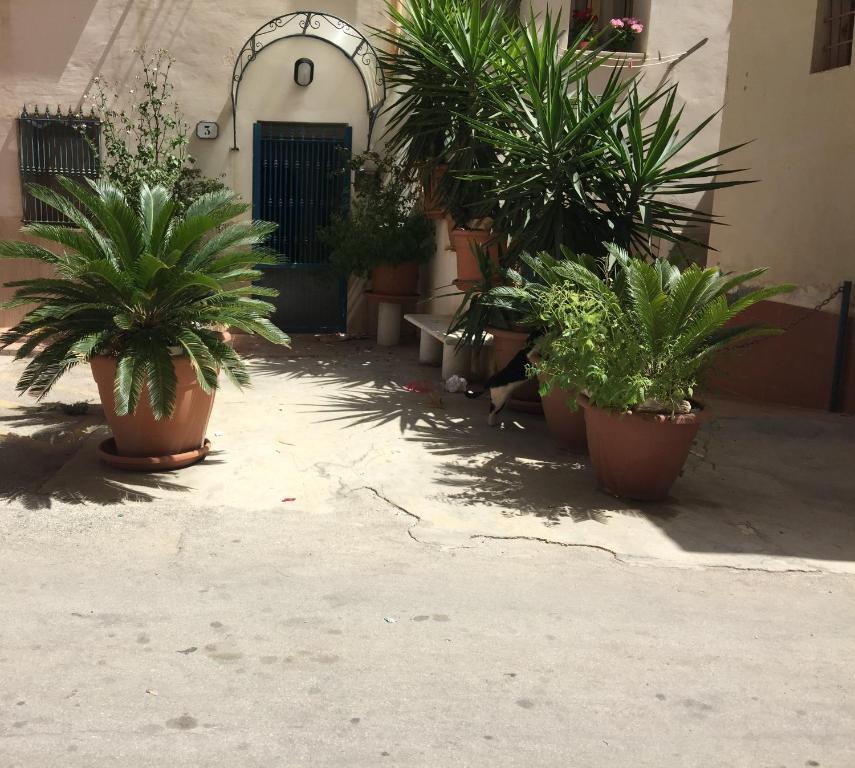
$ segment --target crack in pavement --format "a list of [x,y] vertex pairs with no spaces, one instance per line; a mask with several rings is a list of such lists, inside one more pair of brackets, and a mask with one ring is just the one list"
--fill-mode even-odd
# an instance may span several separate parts
[[500,540],[524,540],[565,547],[570,548],[586,548],[600,551],[609,554],[617,561],[623,564],[629,564],[621,558],[616,551],[600,545],[577,543],[562,542],[541,537],[518,535],[511,535],[507,536],[484,534],[473,534],[468,538],[473,539]]
[[833,574],[818,568],[767,568],[726,564],[681,563],[676,561],[654,558],[640,558],[631,556],[627,559],[615,551],[600,545],[566,542],[562,542],[541,537],[519,535],[507,536],[483,534],[472,534],[469,539],[512,540],[524,540],[570,548],[587,548],[601,551],[610,554],[616,562],[630,566],[664,567],[701,570],[710,569],[729,570],[743,572],[757,572],[775,575],[792,573],[846,576],[851,574]]
[[422,522],[422,518],[418,515],[414,513],[397,503],[387,497],[375,488],[371,486],[360,486],[352,490],[358,491],[363,490],[371,492],[378,498],[387,504],[414,519],[416,521],[407,528],[408,536],[413,540],[425,546],[436,546],[430,543],[420,540],[413,534],[413,529],[418,523]]
[[[708,569],[728,570],[742,572],[755,572],[773,575],[778,574],[813,574],[826,575],[827,571],[817,568],[767,568],[726,564],[681,563],[670,560],[650,558],[623,557],[620,553],[601,545],[557,541],[543,537],[516,535],[469,534],[469,540],[485,540],[508,541],[522,540],[563,547],[591,549],[610,555],[614,561],[623,565],[632,566],[664,567],[701,570]],[[361,486],[353,490],[367,490],[390,506],[407,515],[415,521],[407,530],[408,536],[416,542],[426,546],[437,546],[434,544],[421,540],[414,534],[413,529],[423,521],[421,517],[389,498],[372,486]]]

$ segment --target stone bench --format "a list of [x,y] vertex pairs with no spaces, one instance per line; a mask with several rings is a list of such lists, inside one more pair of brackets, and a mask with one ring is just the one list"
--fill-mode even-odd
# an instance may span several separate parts
[[[434,364],[441,363],[443,381],[455,374],[467,378],[471,376],[473,353],[478,353],[470,347],[457,348],[457,344],[462,336],[461,332],[447,333],[452,320],[452,315],[412,314],[405,314],[403,319],[420,329],[420,340],[419,361],[423,364]],[[494,343],[492,335],[487,334],[484,342],[485,346],[490,346]]]

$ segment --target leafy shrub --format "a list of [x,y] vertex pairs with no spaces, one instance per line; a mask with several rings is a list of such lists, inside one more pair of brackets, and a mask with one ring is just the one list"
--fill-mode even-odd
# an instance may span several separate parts
[[203,175],[199,169],[194,167],[184,167],[179,175],[173,188],[173,194],[176,205],[176,213],[184,214],[192,202],[201,197],[212,192],[218,192],[229,189],[220,178],[214,178]]
[[318,239],[331,249],[330,262],[337,274],[367,277],[373,267],[380,265],[395,265],[411,261],[422,262],[430,258],[434,249],[434,227],[419,208],[416,188],[401,165],[376,153],[369,152],[352,158],[348,163],[348,170],[354,172],[354,196],[349,209],[345,213],[334,216],[330,224],[318,232]]
[[[91,105],[101,120],[104,148],[106,156],[103,168],[106,177],[123,192],[127,200],[137,201],[142,183],[151,187],[162,186],[174,193],[178,213],[183,213],[196,198],[208,192],[226,189],[221,181],[205,177],[194,166],[195,160],[189,153],[189,128],[173,95],[174,88],[170,80],[171,68],[176,60],[163,48],[150,54],[144,49],[134,49],[142,70],[135,77],[133,87],[120,96],[117,88],[99,75],[94,81],[94,92],[89,95]],[[99,154],[100,148],[92,147]]]
[[793,289],[787,285],[742,291],[738,298],[728,298],[731,292],[765,272],[761,268],[739,275],[722,275],[717,269],[692,265],[682,271],[662,259],[652,263],[627,257],[626,253],[610,245],[608,261],[595,269],[567,252],[560,261],[544,253],[537,258],[522,256],[524,262],[540,280],[512,288],[527,298],[530,322],[545,329],[537,371],[545,377],[544,392],[555,384],[571,392],[584,392],[595,406],[623,412],[641,406],[649,410],[673,412],[692,396],[702,369],[725,347],[759,336],[779,333],[777,329],[761,326],[728,324],[751,305]]

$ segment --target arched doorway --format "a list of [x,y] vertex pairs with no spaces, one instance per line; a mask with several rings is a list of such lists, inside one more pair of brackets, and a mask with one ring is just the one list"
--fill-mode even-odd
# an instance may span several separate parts
[[[341,19],[325,14],[303,11],[275,18],[258,29],[244,44],[234,65],[232,85],[233,150],[237,150],[240,136],[246,153],[247,133],[251,126],[253,140],[251,149],[253,218],[276,222],[280,227],[268,243],[282,256],[280,265],[264,268],[262,284],[278,289],[274,322],[291,332],[345,330],[348,298],[345,283],[330,274],[327,249],[317,240],[316,232],[349,203],[350,177],[342,168],[353,145],[351,124],[359,129],[356,151],[369,145],[375,121],[385,98],[385,83],[374,48],[362,34]],[[313,60],[314,82],[304,88],[298,83],[294,66],[305,57]],[[255,76],[246,78],[248,67],[275,44],[285,41],[288,46],[276,46],[253,71]],[[247,88],[242,105],[239,100],[243,83]],[[242,157],[240,166],[249,170]]]

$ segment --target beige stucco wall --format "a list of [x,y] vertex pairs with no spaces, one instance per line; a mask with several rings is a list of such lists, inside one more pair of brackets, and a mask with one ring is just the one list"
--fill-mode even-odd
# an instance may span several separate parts
[[715,230],[712,243],[720,252],[717,259],[725,269],[742,270],[759,266],[769,266],[765,282],[791,281],[801,288],[785,300],[812,307],[842,280],[855,278],[855,217],[852,212],[852,187],[855,172],[855,69],[848,67],[810,74],[817,3],[804,1],[787,3],[788,14],[779,14],[779,0],[754,0],[736,3],[731,30],[730,62],[722,136],[723,144],[753,139],[739,154],[740,163],[751,168],[751,175],[761,183],[716,194],[715,212],[732,226]]
[[[647,57],[642,70],[644,87],[651,88],[665,82],[677,83],[679,97],[684,109],[682,126],[684,131],[694,127],[722,108],[724,103],[728,55],[728,39],[733,0],[648,0],[650,12],[648,19],[646,50]],[[705,155],[718,150],[721,139],[721,117],[717,116],[680,155],[687,159]],[[688,196],[681,201],[704,213],[711,213],[713,206],[713,194]],[[691,236],[706,243],[710,236],[708,227],[693,232]],[[702,259],[705,254],[694,249],[686,248],[688,256]],[[681,58],[662,63],[676,55]]]
[[[232,134],[230,95],[232,70],[238,50],[256,29],[275,16],[307,8],[334,14],[368,32],[368,28],[385,23],[382,0],[330,0],[324,3],[271,0],[205,3],[192,0],[0,0],[0,237],[13,237],[20,227],[21,203],[15,119],[24,103],[77,108],[96,74],[129,86],[137,67],[133,47],[168,48],[175,57],[175,94],[191,127],[199,120],[217,120],[221,133],[216,141],[193,140],[191,150],[205,174],[224,177],[224,181],[251,201],[252,157],[252,123],[258,120],[350,123],[353,128],[354,151],[365,150],[367,125],[365,93],[357,71],[333,46],[307,39],[278,42],[261,53],[248,69],[240,91],[238,122],[239,152],[231,152]],[[293,63],[302,55],[315,61],[315,80],[308,89],[293,84]],[[3,262],[2,277],[6,280],[33,273],[33,264]],[[0,327],[10,324],[19,313],[0,313]],[[351,302],[351,313],[359,311],[359,302]],[[0,297],[8,296],[9,290],[0,289]],[[374,136],[383,133],[380,124]]]

